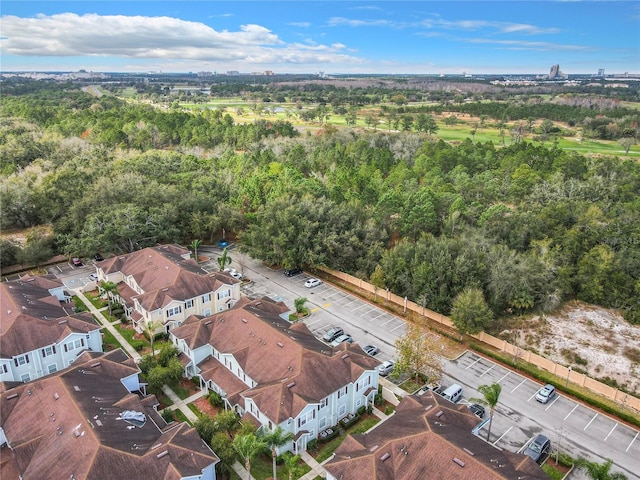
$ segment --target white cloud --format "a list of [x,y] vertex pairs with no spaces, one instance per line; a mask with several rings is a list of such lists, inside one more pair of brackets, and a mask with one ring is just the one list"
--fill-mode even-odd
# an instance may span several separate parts
[[293,26],[307,28],[311,26],[312,24],[309,22],[290,22],[286,25]]
[[395,22],[384,19],[365,20],[359,19],[350,19],[342,17],[331,17],[328,22],[328,26],[339,26],[362,27],[393,27],[395,28],[405,26],[407,25],[403,23]]
[[280,62],[359,62],[360,60],[340,53],[343,47],[320,45],[314,45],[313,49],[300,44],[287,44],[267,28],[254,24],[242,25],[239,31],[218,31],[202,23],[167,17],[121,16],[123,15],[103,16],[95,14],[79,15],[71,13],[65,13],[50,16],[40,15],[30,18],[2,16],[2,34],[4,38],[0,42],[0,50],[3,54],[20,56],[93,57],[97,56],[142,59],[216,61],[238,61],[276,64]]
[[526,50],[551,51],[556,51],[560,50],[565,51],[589,51],[593,50],[593,47],[585,46],[581,45],[563,44],[548,42],[531,41],[511,40],[498,40],[478,38],[474,38],[470,39],[459,39],[462,41],[470,43],[500,45],[511,49]]

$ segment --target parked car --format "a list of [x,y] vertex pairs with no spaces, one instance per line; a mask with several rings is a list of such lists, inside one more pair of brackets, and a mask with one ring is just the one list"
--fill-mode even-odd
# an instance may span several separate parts
[[475,403],[468,405],[469,410],[476,416],[482,420],[485,416],[485,409],[482,405]]
[[393,361],[388,360],[384,362],[378,367],[378,372],[380,376],[386,376],[388,375],[394,370],[395,364]]
[[235,269],[234,268],[231,268],[223,270],[234,278],[242,281],[243,275]]
[[219,248],[225,248],[229,246],[229,242],[225,239],[219,239],[217,242]]
[[551,449],[551,445],[550,441],[545,435],[539,434],[530,442],[526,448],[523,453],[531,458],[539,464],[542,464],[546,458],[549,454]]
[[322,281],[316,278],[311,278],[306,281],[304,285],[307,288],[312,288],[318,286],[322,284]]
[[326,342],[333,342],[335,339],[344,334],[343,328],[339,327],[333,327],[323,335],[322,339]]
[[104,258],[101,254],[97,253],[93,257],[95,261],[99,262],[104,260]]
[[284,271],[284,275],[288,277],[291,277],[302,273],[303,271],[301,268],[297,267],[291,269],[287,269]]
[[89,280],[92,281],[96,282],[98,281],[98,277],[97,274],[93,273],[89,275]]
[[339,336],[336,339],[331,342],[331,347],[335,347],[345,342],[349,343],[349,344],[353,343],[353,340],[350,334],[343,334]]
[[375,356],[379,351],[378,347],[374,345],[365,345],[367,346],[363,347],[364,352],[371,356]]
[[84,266],[80,258],[76,257],[75,256],[72,260],[72,262],[73,266],[78,267]]
[[450,386],[440,393],[443,397],[450,401],[454,403],[458,403],[462,397],[463,390],[460,385],[454,383]]
[[556,388],[552,385],[548,384],[541,388],[538,392],[535,397],[537,401],[543,403],[547,403],[550,399],[554,397],[556,393]]

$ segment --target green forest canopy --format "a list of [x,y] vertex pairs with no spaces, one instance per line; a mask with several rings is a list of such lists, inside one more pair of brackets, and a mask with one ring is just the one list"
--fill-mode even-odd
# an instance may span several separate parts
[[[2,213],[1,229],[53,225],[52,249],[71,255],[93,255],[96,251],[117,253],[165,242],[213,241],[222,228],[235,233],[247,253],[269,262],[286,266],[325,266],[368,279],[380,265],[385,288],[448,315],[454,299],[466,289],[480,288],[494,317],[554,309],[566,300],[575,298],[623,310],[627,320],[640,324],[640,163],[620,157],[590,158],[571,152],[520,141],[502,149],[491,143],[475,143],[470,139],[453,146],[421,132],[383,133],[327,130],[323,135],[301,135],[289,122],[260,120],[250,124],[236,124],[231,116],[214,109],[191,114],[176,108],[165,111],[148,106],[126,103],[112,96],[96,98],[73,89],[59,88],[1,98],[0,139]],[[17,260],[16,246],[1,242],[3,266]]]

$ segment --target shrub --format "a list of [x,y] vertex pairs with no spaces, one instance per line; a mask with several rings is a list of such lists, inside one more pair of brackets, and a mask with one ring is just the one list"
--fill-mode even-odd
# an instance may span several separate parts
[[88,311],[88,309],[84,303],[81,299],[77,297],[73,297],[75,310],[78,313]]
[[309,441],[307,445],[307,449],[311,451],[317,451],[318,447],[318,441],[317,439],[313,439]]
[[367,409],[367,407],[366,406],[362,406],[358,408],[357,413],[360,417],[360,415],[364,414]]
[[394,407],[390,405],[388,405],[385,409],[385,415],[391,415],[394,411]]
[[145,343],[141,340],[134,340],[131,342],[131,346],[137,351],[141,351],[145,347]]
[[167,424],[168,424],[174,421],[174,416],[173,411],[171,411],[168,409],[164,409],[161,413],[162,418],[164,419]]
[[221,395],[214,391],[211,391],[209,395],[209,402],[212,406],[217,407],[222,407],[224,404],[224,402],[221,396]]

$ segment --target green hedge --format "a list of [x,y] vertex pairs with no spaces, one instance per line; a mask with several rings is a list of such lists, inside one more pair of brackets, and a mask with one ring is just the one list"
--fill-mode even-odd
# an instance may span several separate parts
[[482,353],[502,363],[510,366],[529,375],[534,378],[543,382],[553,385],[558,389],[567,393],[584,402],[605,412],[615,416],[635,426],[640,427],[640,418],[633,414],[622,410],[622,408],[613,406],[579,390],[572,388],[572,383],[567,386],[558,381],[558,377],[535,366],[526,362],[514,362],[510,356],[504,356],[473,343],[469,345],[472,349]]

